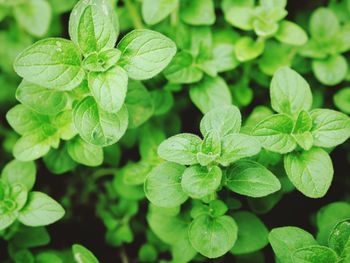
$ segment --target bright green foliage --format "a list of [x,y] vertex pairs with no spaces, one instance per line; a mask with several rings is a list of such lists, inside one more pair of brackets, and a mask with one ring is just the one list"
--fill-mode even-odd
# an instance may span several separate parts
[[[350,0],[308,1],[266,0],[0,0],[0,111],[4,117],[0,124],[0,154],[3,167],[0,178],[0,224],[1,262],[28,263],[92,263],[105,262],[136,262],[185,263],[189,262],[286,263],[350,263],[350,207],[347,190],[349,186],[346,161],[350,160],[348,140],[350,136],[349,61],[350,41]],[[310,234],[293,224],[315,232]],[[327,204],[327,200],[338,200]]]
[[350,118],[345,114],[335,111],[327,109],[315,109],[310,111],[312,103],[312,96],[310,88],[306,81],[297,73],[289,68],[283,67],[276,72],[271,82],[270,92],[272,108],[279,113],[271,115],[260,121],[253,129],[251,133],[259,140],[264,148],[273,152],[284,154],[284,166],[288,177],[296,188],[308,197],[317,198],[323,197],[327,192],[331,184],[333,176],[333,167],[332,162],[327,152],[318,147],[328,148],[337,146],[347,140],[350,136]]
[[259,1],[258,5],[255,5],[254,1],[223,0],[221,5],[226,21],[233,26],[244,31],[254,31],[258,39],[254,39],[248,36],[241,38],[237,44],[236,53],[237,59],[243,62],[254,59],[264,53],[265,42],[269,39],[273,37],[282,43],[291,45],[300,46],[304,45],[308,40],[307,34],[305,32],[301,27],[293,22],[285,20],[284,19],[288,13],[285,8],[286,6],[286,1],[278,1],[274,2],[266,1]]
[[0,218],[0,230],[4,230],[13,224],[18,218],[18,221],[27,226],[43,226],[51,224],[62,218],[65,212],[61,205],[47,195],[41,192],[31,191],[35,181],[36,168],[33,162],[23,162],[15,160],[6,165],[2,171],[0,181],[0,209],[1,213]]
[[341,24],[337,16],[330,8],[320,7],[313,12],[310,19],[309,26],[311,37],[310,41],[301,49],[300,54],[305,57],[312,58],[312,69],[316,77],[322,84],[330,86],[338,84],[346,77],[348,66],[346,59],[341,54],[349,50],[350,49],[349,40],[349,27]]
[[194,219],[189,228],[189,235],[190,241],[195,250],[199,252],[209,258],[214,258],[219,257],[226,253],[230,249],[231,249],[237,238],[237,225],[234,220],[234,219],[228,216],[222,216],[215,218],[203,214]]
[[[92,0],[90,1],[79,1],[73,10],[69,19],[69,34],[72,41],[59,38],[49,38],[38,41],[18,55],[14,63],[14,69],[24,79],[17,92],[18,100],[32,110],[43,116],[36,115],[31,117],[28,111],[26,125],[32,124],[36,129],[35,134],[26,127],[20,128],[20,121],[14,118],[19,118],[17,114],[8,114],[8,122],[24,136],[18,141],[14,150],[14,154],[17,158],[25,161],[40,158],[49,152],[50,148],[58,148],[60,139],[69,140],[78,133],[86,143],[102,147],[114,144],[124,135],[128,126],[129,111],[124,105],[127,99],[128,78],[139,79],[148,79],[153,77],[165,68],[175,54],[176,47],[172,40],[157,32],[149,30],[135,30],[126,35],[115,48],[119,32],[118,18],[107,0]],[[101,154],[96,162],[87,161],[83,151],[78,154],[77,150],[72,157],[80,163],[96,166],[102,163]],[[64,123],[56,126],[57,118],[65,111]],[[132,126],[142,125],[142,121],[135,121],[135,116],[130,116]],[[132,114],[136,114],[135,109],[142,104],[133,102]],[[64,131],[60,131],[61,126],[65,126]],[[74,151],[69,147],[70,153]],[[20,111],[28,110],[24,108]]]
[[93,253],[86,248],[81,245],[77,244],[74,244],[72,247],[74,258],[77,263],[97,263],[99,262],[95,256],[94,257]]

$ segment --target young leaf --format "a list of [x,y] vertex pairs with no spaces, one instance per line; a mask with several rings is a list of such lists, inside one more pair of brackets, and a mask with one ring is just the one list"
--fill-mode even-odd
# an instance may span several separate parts
[[22,135],[27,134],[35,130],[39,127],[45,123],[49,121],[47,117],[36,113],[25,106],[21,104],[19,104],[9,110],[6,115],[6,118],[11,127],[19,134]]
[[345,87],[340,90],[334,95],[333,99],[335,106],[343,112],[347,114],[350,114],[350,87]]
[[235,243],[237,238],[237,225],[233,218],[227,216],[223,216],[215,218],[205,214],[202,214],[194,219],[190,226],[188,231],[190,242],[194,249],[203,255],[209,258],[215,258],[219,257],[223,255],[231,249]]
[[170,64],[165,68],[164,73],[165,77],[172,83],[186,84],[193,83],[197,82],[201,80],[203,76],[202,70],[195,66],[195,60],[189,52],[185,51],[179,51],[174,57]]
[[162,158],[168,161],[178,163],[184,165],[192,165],[197,163],[196,153],[199,152],[202,141],[198,136],[192,134],[186,133],[182,133],[184,134],[179,134],[171,137],[167,139],[160,144],[158,148],[158,155]]
[[189,91],[189,95],[192,101],[204,114],[213,109],[217,107],[228,105],[232,104],[231,94],[229,89],[225,81],[220,77],[210,78],[212,77],[205,77],[202,81],[198,83],[191,86]]
[[14,146],[13,151],[15,158],[21,161],[32,161],[42,157],[49,152],[51,146],[54,144],[55,138],[53,138],[55,130],[51,127],[43,124],[42,129],[38,129],[35,133],[31,133],[23,136],[18,140]]
[[24,162],[16,160],[13,160],[4,167],[1,174],[1,178],[4,182],[10,184],[8,185],[12,185],[18,183],[23,184],[27,189],[27,191],[30,191],[34,185],[36,177],[36,167],[34,162]]
[[227,166],[232,163],[242,158],[249,157],[253,156],[259,153],[261,149],[260,143],[253,137],[248,135],[233,133],[225,136],[222,140],[222,150],[221,155],[219,159],[219,163],[224,166]]
[[177,8],[179,4],[179,0],[144,0],[142,3],[142,15],[145,22],[149,25],[153,25],[158,23],[163,20],[169,15]]
[[271,82],[270,91],[271,100],[272,108],[276,111],[280,113],[284,113],[292,115],[297,115],[302,110],[308,111],[311,107],[312,103],[312,96],[310,88],[308,84],[303,77],[293,70],[287,67],[283,67],[278,70],[274,75]]
[[116,66],[105,72],[90,72],[88,76],[88,81],[91,92],[97,103],[101,109],[107,112],[114,113],[118,112],[121,108],[123,106],[127,91],[128,79],[127,73],[120,66]]
[[340,27],[340,25],[339,21],[337,17],[331,9],[323,7],[320,7],[313,12],[310,19],[310,31],[312,38],[322,42],[323,41],[329,40],[334,38],[339,31]]
[[88,55],[83,61],[83,68],[88,71],[97,72],[104,72],[116,65],[119,60],[121,55],[121,51],[116,49],[109,49],[98,53],[94,52]]
[[300,46],[305,44],[308,40],[308,38],[306,32],[300,27],[296,24],[292,22],[288,21],[283,21],[279,24],[279,28],[275,36],[275,38],[281,42],[286,44]]
[[218,166],[214,166],[210,168],[198,166],[192,166],[187,168],[184,172],[182,176],[181,184],[183,191],[191,197],[196,199],[200,199],[206,196],[215,192],[220,185],[222,176],[222,171]]
[[154,168],[148,175],[145,182],[144,187],[145,193],[148,199],[152,203],[160,207],[175,207],[180,205],[185,202],[188,198],[187,194],[182,190],[181,183],[181,179],[183,174],[185,170],[185,167],[176,163],[166,162]]
[[210,25],[214,24],[215,20],[215,12],[214,1],[212,0],[183,0],[185,1],[181,1],[181,3],[180,16],[183,21],[188,24],[197,26],[200,25]]
[[241,212],[236,212],[233,216],[237,224],[238,228],[238,237],[231,251],[235,255],[251,253],[260,250],[268,244],[268,229],[260,219],[254,214],[250,212],[244,211],[239,211]]
[[284,166],[289,179],[297,189],[305,195],[312,198],[319,198],[324,196],[327,192],[331,184],[333,177],[333,167],[332,162],[329,156],[325,151],[320,148],[312,148],[311,150],[298,153],[291,153],[285,156],[284,161]]
[[101,147],[87,143],[78,136],[74,139],[69,141],[67,144],[67,149],[68,153],[72,159],[78,163],[83,164],[89,166],[98,166],[102,164],[103,160],[103,151],[102,147]]
[[98,259],[95,257],[91,251],[81,245],[77,244],[74,244],[72,247],[74,258],[77,263],[99,263]]
[[51,89],[64,90],[71,90],[79,85],[82,81],[84,77],[84,72],[81,66],[81,58],[79,52],[73,42],[60,38],[49,38],[40,40],[20,53],[14,62],[14,68],[18,75],[19,75],[29,82]]
[[323,246],[314,245],[314,246],[305,247],[298,249],[294,252],[292,256],[293,260],[294,263],[306,263],[304,262],[311,263],[334,263],[338,262],[337,256],[335,252],[331,249],[327,247]]
[[106,146],[111,145],[117,142],[124,134],[127,128],[128,124],[128,113],[126,107],[124,106],[116,113],[109,113],[100,109],[92,97],[86,97],[74,107],[73,111],[74,119],[75,126],[79,133],[81,137],[89,143],[99,146]]
[[55,115],[64,110],[66,106],[68,101],[68,97],[66,93],[62,91],[51,90],[29,82],[23,80],[18,87],[16,93],[16,98],[23,104],[27,106],[40,114],[47,115]]
[[141,82],[135,81],[129,81],[128,86],[125,102],[129,115],[129,124],[128,128],[134,128],[138,127],[144,123],[153,115],[154,111],[154,104],[152,98],[150,94],[146,88]]
[[277,115],[272,115],[259,122],[252,131],[252,135],[256,136],[264,148],[272,152],[285,153],[291,152],[295,149],[296,145],[295,141],[291,135],[293,128],[294,124],[292,119],[288,115],[282,114],[275,114]]
[[40,37],[47,33],[51,21],[51,17],[52,13],[50,4],[45,0],[27,0],[21,4],[14,6],[14,16],[18,23],[29,33],[36,37]]
[[342,113],[333,110],[327,109],[315,109],[310,112],[310,115],[313,121],[311,132],[314,138],[314,145],[316,146],[329,148],[334,147],[345,142],[350,136],[350,118],[346,115]]
[[119,32],[119,26],[116,14],[108,0],[88,0],[90,1],[81,0],[76,4],[71,13],[69,20],[69,35],[72,40],[80,49],[85,56],[95,51],[97,52],[103,50],[114,48]]
[[269,240],[273,250],[277,257],[280,262],[287,263],[294,263],[292,256],[297,249],[314,245],[318,245],[316,241],[312,235],[302,229],[296,227],[288,226],[286,227],[274,228],[269,234]]
[[316,77],[321,83],[329,86],[333,86],[340,83],[340,82],[344,80],[347,74],[348,70],[348,65],[346,60],[343,56],[339,55],[334,55],[336,56],[331,56],[325,59],[320,60],[322,59],[313,60],[312,63],[312,69]]
[[34,191],[29,193],[28,201],[25,206],[20,212],[18,217],[19,221],[25,225],[34,227],[39,226],[43,226],[51,224],[57,221],[63,217],[65,212],[61,205],[44,193]]
[[349,220],[345,220],[340,222],[339,222],[333,229],[329,236],[329,237],[328,241],[329,247],[333,249],[343,261],[344,263],[350,260],[350,225]]
[[266,168],[260,164],[256,162],[246,160],[242,160],[230,166],[226,172],[226,186],[232,191],[244,195],[256,198],[266,196],[277,191],[281,189],[281,185],[277,177]]
[[204,137],[212,130],[216,130],[222,138],[228,134],[234,133],[238,133],[240,129],[241,125],[241,114],[239,110],[236,106],[231,105],[229,106],[218,107],[211,110],[204,115],[200,123],[200,130]]
[[334,228],[339,222],[344,220],[350,218],[350,204],[346,202],[333,202],[323,207],[317,212],[316,217],[316,223],[318,231],[317,236],[317,241],[322,245],[327,245],[329,238],[330,234]]
[[118,44],[117,48],[123,52],[119,63],[127,72],[129,77],[136,80],[142,80],[152,78],[163,70],[170,62],[176,52],[176,47],[174,41],[155,31],[143,29],[134,30],[126,35],[122,39]]
[[240,38],[236,43],[235,49],[235,53],[237,58],[240,62],[243,62],[255,59],[263,53],[265,46],[265,42],[263,41],[255,41],[251,38],[247,36]]

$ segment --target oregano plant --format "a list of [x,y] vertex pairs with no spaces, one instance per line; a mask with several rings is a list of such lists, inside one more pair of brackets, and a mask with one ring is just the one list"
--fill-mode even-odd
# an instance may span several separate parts
[[240,263],[350,263],[350,205],[349,201],[350,121],[349,55],[350,31],[350,0],[289,1],[285,0],[0,0],[0,263],[96,263],[100,262],[141,263],[233,262]]

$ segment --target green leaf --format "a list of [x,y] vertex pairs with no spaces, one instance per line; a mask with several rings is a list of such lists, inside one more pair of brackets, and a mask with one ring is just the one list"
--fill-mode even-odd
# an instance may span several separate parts
[[270,151],[274,152],[283,153],[281,154],[290,152],[294,150],[296,146],[296,144],[291,134],[292,133],[294,124],[292,119],[288,115],[282,114],[276,114],[268,117],[263,120],[256,125],[252,131],[252,135],[256,136],[264,148]]
[[317,236],[317,241],[322,245],[327,245],[329,238],[330,234],[336,225],[338,223],[346,219],[350,218],[350,205],[346,202],[333,202],[323,207],[317,212],[316,217],[316,223],[318,231]]
[[119,26],[116,14],[108,0],[91,0],[87,1],[79,1],[72,10],[69,20],[69,35],[72,40],[80,49],[83,54],[87,55],[92,52],[109,49],[114,47],[119,33]]
[[305,111],[301,111],[299,114],[294,126],[293,133],[292,135],[300,147],[301,147],[305,150],[309,150],[312,146],[314,141],[312,135],[310,131],[312,127],[312,121],[311,117],[309,113]]
[[27,32],[36,37],[40,37],[47,33],[51,20],[51,7],[46,0],[28,0],[14,7],[14,16],[19,25],[24,28]]
[[281,189],[281,185],[279,181],[274,174],[270,172],[267,168],[256,162],[247,160],[242,160],[230,166],[226,172],[226,185],[230,190],[239,194],[257,198],[269,195]]
[[331,184],[333,177],[333,168],[332,161],[329,156],[325,151],[320,148],[312,148],[311,150],[298,153],[291,153],[285,156],[284,161],[284,166],[289,179],[297,189],[305,195],[312,198],[320,198],[324,196],[327,192]]
[[202,141],[198,136],[191,134],[187,133],[183,133],[171,137],[167,139],[160,144],[158,148],[158,155],[162,158],[168,161],[178,163],[184,165],[192,165],[197,163],[196,153],[199,152]]
[[48,38],[39,41],[27,48],[19,54],[14,62],[14,68],[18,75],[19,75],[28,81],[50,89],[65,90],[71,90],[80,84],[84,77],[84,72],[81,66],[81,58],[79,52],[73,42],[60,38]]
[[6,117],[7,120],[10,125],[18,134],[23,135],[31,132],[37,129],[43,124],[48,122],[48,118],[45,116],[36,113],[32,111],[27,107],[21,104],[18,104],[7,112]]
[[334,147],[343,143],[350,137],[350,118],[346,115],[342,113],[333,110],[327,109],[315,109],[310,112],[310,115],[313,121],[311,132],[314,138],[314,145],[316,146],[329,148]]
[[215,192],[220,185],[222,176],[222,171],[218,166],[214,166],[210,168],[199,166],[193,166],[186,168],[182,176],[181,184],[183,191],[191,197],[196,199],[200,199]]
[[260,219],[254,214],[250,212],[244,211],[239,211],[241,212],[236,212],[233,216],[237,224],[238,228],[238,237],[231,251],[235,255],[251,253],[260,250],[268,244],[268,229]]
[[350,87],[346,87],[336,92],[336,93],[333,98],[334,103],[337,108],[338,108],[343,112],[347,114],[350,114]]
[[44,193],[32,191],[29,195],[28,200],[25,206],[20,212],[18,217],[19,221],[25,225],[34,227],[39,226],[43,226],[51,224],[57,221],[63,217],[65,212],[61,205]]
[[334,263],[338,262],[336,253],[331,249],[327,247],[323,246],[313,245],[315,246],[311,246],[298,249],[294,252],[292,256],[293,260],[294,263]]
[[289,21],[283,21],[279,24],[279,28],[275,36],[275,38],[281,42],[286,44],[300,46],[305,44],[308,40],[307,34],[306,33],[301,27],[294,23]]
[[350,225],[349,220],[345,220],[340,222],[335,226],[330,234],[328,241],[329,247],[334,250],[343,261],[339,261],[342,262],[347,262],[350,258]]
[[172,93],[169,91],[157,89],[150,92],[151,98],[154,106],[154,110],[153,114],[156,116],[163,115],[169,112],[171,108],[172,108],[174,103],[174,99]]
[[199,153],[197,153],[197,159],[199,163],[203,166],[207,166],[210,163],[214,161],[220,156],[221,152],[221,139],[219,135],[216,131],[210,131],[205,137],[201,145],[201,148]]
[[150,94],[146,88],[141,82],[135,81],[129,81],[127,93],[126,97],[125,102],[129,115],[129,128],[134,128],[138,127],[144,123],[153,115],[154,111],[154,106],[152,98]]
[[280,262],[287,263],[294,263],[293,258],[292,260],[292,255],[297,249],[314,245],[318,245],[312,235],[302,229],[296,227],[288,226],[286,227],[274,228],[269,235],[269,240],[273,250],[277,257]]
[[174,41],[155,31],[144,29],[140,29],[138,30],[134,30],[126,35],[122,39],[118,44],[118,49],[122,51],[121,59],[119,64],[127,71],[129,77],[136,80],[142,80],[152,78],[163,70],[170,62],[176,52],[176,47]]
[[23,184],[27,189],[27,191],[30,191],[33,187],[35,182],[36,176],[36,167],[34,162],[24,162],[16,160],[13,160],[7,164],[3,169],[1,173],[1,178],[4,182],[10,184],[8,185],[12,185],[18,183]]
[[228,105],[232,104],[231,94],[229,89],[225,81],[220,77],[214,77],[216,78],[209,77],[205,77],[202,81],[196,84],[191,85],[189,92],[190,97],[192,101],[204,114],[213,109],[220,106]]
[[341,55],[334,55],[336,56],[331,56],[325,59],[321,60],[320,59],[312,61],[312,69],[316,77],[322,84],[330,86],[333,86],[340,83],[340,82],[344,80],[347,74],[348,70],[348,65],[346,59]]
[[11,239],[12,240],[10,241],[14,243],[16,247],[24,248],[28,248],[44,246],[50,243],[50,236],[48,232],[45,227],[27,227],[22,225]]
[[200,123],[200,130],[204,137],[211,131],[213,130],[217,131],[222,138],[228,134],[234,133],[238,133],[240,129],[241,125],[241,114],[239,110],[236,106],[231,105],[229,106],[218,107],[211,110],[204,115]]
[[237,237],[237,225],[233,218],[228,216],[224,216],[213,218],[208,215],[203,214],[195,218],[191,224],[189,228],[189,237],[191,244],[196,251],[209,258],[217,258],[224,255],[226,253],[231,249],[236,241]]
[[236,6],[238,7],[234,7],[227,9],[229,10],[223,9],[225,17],[225,20],[230,24],[240,29],[245,30],[252,30],[253,28],[254,14],[254,8],[253,8],[249,6]]
[[83,68],[88,71],[98,72],[102,72],[106,71],[112,67],[116,65],[119,60],[121,55],[121,51],[116,49],[109,49],[98,53],[94,52],[89,54],[83,61]]
[[147,25],[153,25],[158,23],[165,19],[168,16],[174,11],[175,11],[179,4],[179,0],[144,0],[142,3],[142,16]]
[[53,252],[42,252],[38,254],[37,254],[35,258],[35,263],[43,263],[47,262],[54,263],[63,263],[62,259],[57,255]]
[[11,225],[12,225],[15,220],[16,220],[17,216],[17,215],[12,213],[8,214],[4,214],[4,213],[0,215],[0,230],[4,230],[5,229]]
[[94,256],[92,252],[83,246],[78,244],[74,244],[72,247],[73,253],[74,258],[77,263],[99,263],[98,259]]
[[272,108],[279,113],[284,113],[292,115],[297,115],[302,110],[308,111],[311,107],[312,103],[312,94],[309,86],[302,76],[295,71],[287,67],[283,67],[278,70],[274,75],[271,82],[270,91],[271,100]]
[[153,167],[151,164],[145,161],[142,160],[136,163],[132,162],[128,162],[122,169],[123,179],[124,183],[128,185],[142,185],[144,182],[146,177],[149,173]]
[[68,97],[65,92],[48,89],[32,83],[23,80],[20,84],[16,92],[16,98],[23,104],[27,106],[40,114],[47,115],[55,115],[64,110],[68,102]]
[[62,174],[73,170],[77,165],[77,164],[70,156],[67,151],[67,149],[66,145],[63,146],[57,149],[51,149],[48,154],[44,156],[43,160],[48,170],[54,174]]
[[214,1],[212,0],[183,0],[182,2],[181,0],[180,16],[183,21],[188,24],[197,26],[200,25],[211,25],[215,23],[215,10]]
[[185,51],[179,51],[172,60],[168,67],[164,70],[164,74],[166,78],[172,83],[186,84],[193,83],[197,82],[202,79],[203,75],[202,70],[195,66],[195,61],[191,54]]
[[127,128],[128,122],[128,114],[127,110],[124,105],[119,112],[115,113],[109,113],[100,109],[92,97],[87,97],[74,106],[73,113],[74,117],[74,121],[76,128],[83,139],[89,143],[99,146],[106,146],[111,145],[117,142],[124,134]]
[[126,72],[120,66],[116,66],[105,72],[90,72],[88,76],[88,81],[91,92],[97,103],[102,110],[111,113],[115,113],[119,111],[123,105],[126,96],[128,83],[128,77]]
[[221,155],[219,159],[219,163],[224,166],[227,166],[232,163],[242,158],[249,157],[253,156],[259,153],[261,149],[260,143],[253,137],[248,135],[233,133],[234,134],[229,134],[225,136],[222,140],[222,150]]
[[324,41],[333,39],[336,36],[340,29],[340,25],[339,21],[337,17],[332,10],[324,7],[318,7],[312,14],[310,20],[310,31],[312,38],[316,39],[321,42]]
[[241,38],[236,42],[235,51],[235,52],[237,59],[241,62],[243,62],[255,59],[256,58],[261,55],[264,51],[265,46],[265,42],[263,41],[255,41],[251,38],[246,36]]
[[183,174],[185,170],[184,166],[174,163],[166,162],[156,167],[147,175],[146,180],[144,186],[145,193],[148,200],[155,205],[162,207],[175,207],[180,205],[185,202],[188,198],[187,194],[182,190],[181,183],[181,179]]
[[90,144],[86,142],[79,137],[74,138],[76,139],[70,140],[67,144],[67,149],[68,153],[72,159],[78,163],[93,167],[101,165],[103,161],[103,151],[102,147]]
[[51,127],[46,125],[41,127],[43,129],[36,130],[36,132],[28,134],[23,136],[18,140],[14,146],[13,151],[15,158],[21,161],[32,161],[42,157],[49,152],[51,145],[54,145],[55,138],[53,138],[55,130]]

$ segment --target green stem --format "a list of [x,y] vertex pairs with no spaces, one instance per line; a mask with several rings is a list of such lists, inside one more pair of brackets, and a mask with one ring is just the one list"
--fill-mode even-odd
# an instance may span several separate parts
[[93,173],[92,176],[93,180],[96,180],[100,178],[108,175],[112,175],[116,173],[117,171],[117,169],[115,168],[106,168],[104,169],[100,169]]
[[135,29],[140,29],[144,28],[144,26],[138,12],[137,8],[133,2],[132,0],[124,0],[125,6],[128,11],[128,12],[133,23]]
[[173,27],[177,26],[179,18],[178,17],[178,8],[177,8],[171,13],[170,18],[170,23],[172,27]]

